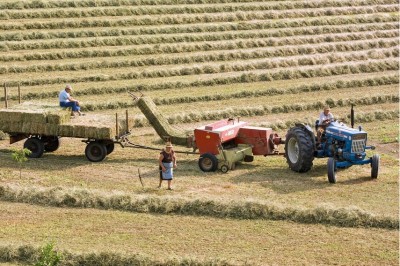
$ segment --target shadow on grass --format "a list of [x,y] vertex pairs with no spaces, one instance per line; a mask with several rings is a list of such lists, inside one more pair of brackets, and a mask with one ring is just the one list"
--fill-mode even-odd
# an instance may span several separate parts
[[249,172],[234,177],[230,179],[232,183],[256,183],[263,187],[271,189],[281,194],[295,193],[299,191],[306,191],[316,189],[322,189],[330,186],[327,179],[326,181],[317,180],[316,178],[326,174],[326,166],[322,165],[314,166],[310,171],[303,173],[294,172],[287,167],[269,167],[253,171],[255,166],[241,164],[241,165],[237,167],[249,169]]

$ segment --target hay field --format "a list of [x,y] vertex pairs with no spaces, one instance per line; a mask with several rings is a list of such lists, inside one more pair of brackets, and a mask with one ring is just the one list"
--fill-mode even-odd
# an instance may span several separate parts
[[[190,265],[399,265],[399,195],[398,191],[399,153],[399,5],[395,0],[317,1],[233,0],[39,0],[0,1],[0,84],[8,86],[10,106],[17,104],[17,85],[21,86],[22,100],[38,104],[57,104],[57,94],[68,82],[74,87],[73,96],[81,100],[84,113],[114,117],[117,112],[123,117],[127,108],[135,122],[131,140],[136,143],[158,147],[164,145],[127,92],[151,96],[176,131],[183,132],[219,119],[237,116],[255,126],[269,126],[283,138],[289,126],[298,121],[313,123],[324,104],[330,104],[335,116],[347,123],[351,104],[355,104],[356,124],[362,124],[381,159],[380,178],[371,182],[369,166],[355,166],[339,172],[337,185],[328,184],[326,174],[326,159],[316,159],[310,172],[300,175],[289,170],[283,157],[257,157],[253,163],[243,163],[227,173],[202,173],[197,166],[198,156],[179,154],[174,191],[157,190],[157,151],[118,148],[101,163],[90,163],[84,156],[85,144],[79,139],[61,138],[61,149],[24,163],[20,180],[18,164],[11,159],[12,150],[21,148],[22,142],[9,145],[7,140],[0,140],[0,262],[14,264],[34,262],[40,246],[52,240],[65,255],[64,265],[125,265],[129,264]],[[143,176],[143,188],[138,178],[138,168]]]

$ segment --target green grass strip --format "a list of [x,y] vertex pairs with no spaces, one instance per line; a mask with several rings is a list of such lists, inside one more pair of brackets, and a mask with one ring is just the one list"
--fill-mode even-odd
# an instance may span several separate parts
[[217,202],[219,201],[200,199],[196,200],[178,199],[151,196],[141,197],[134,197],[128,194],[115,194],[115,195],[95,193],[87,190],[56,188],[38,188],[32,187],[18,188],[2,185],[0,188],[0,199],[4,201],[34,204],[45,206],[102,209],[142,213],[173,214],[201,216],[206,216],[218,218],[247,219],[284,220],[309,224],[324,224],[342,227],[369,227],[382,228],[396,230],[399,228],[399,220],[395,218],[374,215],[355,207],[349,208],[340,208],[336,209],[324,207],[319,207],[312,209],[286,208],[254,202]]

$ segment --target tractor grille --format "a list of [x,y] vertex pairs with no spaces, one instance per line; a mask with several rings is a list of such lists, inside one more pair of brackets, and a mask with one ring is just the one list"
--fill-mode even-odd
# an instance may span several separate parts
[[364,152],[365,148],[365,139],[361,139],[363,140],[353,140],[352,143],[352,148],[351,152],[353,153],[357,153]]

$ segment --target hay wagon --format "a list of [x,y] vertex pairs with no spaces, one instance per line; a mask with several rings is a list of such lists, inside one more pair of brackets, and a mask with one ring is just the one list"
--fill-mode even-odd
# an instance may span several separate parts
[[70,110],[64,110],[56,105],[40,105],[27,102],[9,108],[0,110],[0,130],[10,135],[10,144],[26,139],[23,146],[31,151],[30,158],[38,158],[42,156],[44,152],[54,152],[60,147],[60,137],[82,138],[84,143],[86,143],[85,154],[88,160],[94,162],[102,161],[107,155],[113,152],[115,143],[121,143],[121,137],[128,132],[128,113],[126,113],[126,119],[120,119],[105,115],[91,115],[71,117]]

